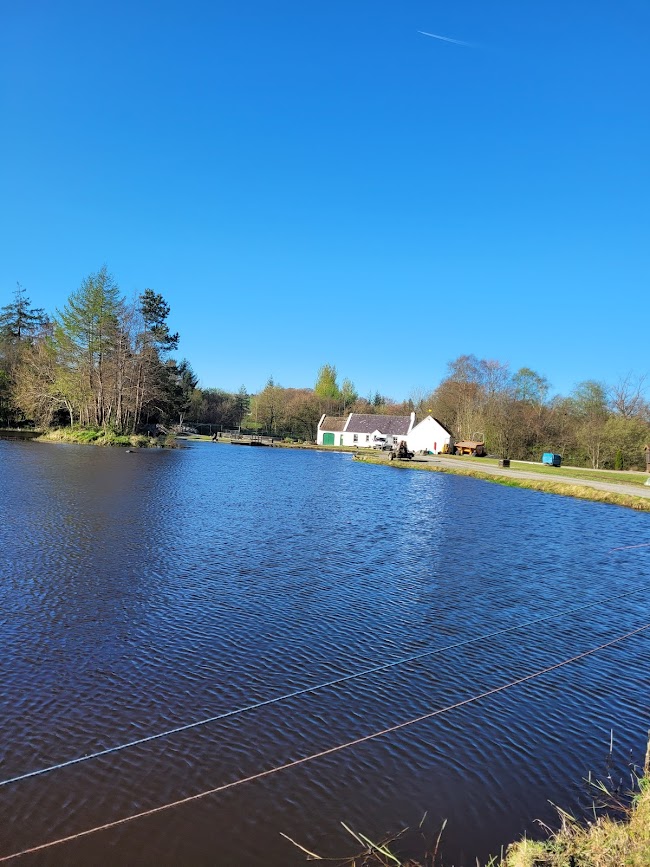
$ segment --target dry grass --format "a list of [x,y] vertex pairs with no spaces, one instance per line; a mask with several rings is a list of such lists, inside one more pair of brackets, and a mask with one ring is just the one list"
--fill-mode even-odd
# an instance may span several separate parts
[[561,827],[544,842],[523,840],[510,846],[503,860],[493,862],[494,867],[648,867],[650,863],[650,779],[646,776],[640,783],[641,789],[624,818],[620,820],[602,816],[585,826],[560,810]]

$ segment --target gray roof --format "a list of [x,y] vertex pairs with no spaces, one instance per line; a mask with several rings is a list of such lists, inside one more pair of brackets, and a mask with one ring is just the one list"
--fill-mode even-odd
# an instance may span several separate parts
[[320,430],[328,432],[343,432],[347,420],[347,416],[343,417],[334,417],[326,416],[320,425]]
[[408,435],[411,420],[411,416],[395,416],[379,414],[366,414],[352,413],[347,427],[346,432],[365,434],[370,434],[378,429],[383,435],[391,436]]

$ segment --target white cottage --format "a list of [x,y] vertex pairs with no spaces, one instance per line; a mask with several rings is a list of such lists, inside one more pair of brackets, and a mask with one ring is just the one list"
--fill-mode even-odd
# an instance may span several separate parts
[[390,445],[397,444],[402,439],[406,439],[415,421],[415,413],[408,416],[398,416],[371,414],[350,413],[347,417],[335,417],[323,415],[318,425],[317,441],[318,445],[328,445],[366,447],[371,447],[383,438]]
[[429,414],[412,428],[406,439],[409,450],[416,452],[425,451],[436,454],[453,450],[453,437],[450,431],[440,422]]
[[406,441],[409,449],[413,451],[429,451],[435,453],[445,451],[445,444],[449,450],[453,442],[451,433],[439,422],[430,415],[415,425],[415,413],[405,416],[394,416],[390,415],[350,413],[347,417],[322,416],[318,425],[317,444],[367,448],[384,441],[391,446],[397,446],[402,441]]

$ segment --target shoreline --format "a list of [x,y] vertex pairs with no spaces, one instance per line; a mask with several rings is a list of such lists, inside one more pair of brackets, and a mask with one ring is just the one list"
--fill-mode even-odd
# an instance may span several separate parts
[[[514,487],[622,507],[644,512],[650,512],[650,495],[626,491],[606,490],[593,486],[598,483],[589,480],[554,480],[540,474],[540,478],[527,478],[511,473],[489,472],[482,468],[464,463],[457,466],[435,462],[415,459],[411,461],[387,460],[385,453],[346,446],[320,446],[315,443],[279,442],[266,443],[264,447],[351,454],[356,462],[399,469],[441,473],[469,477],[509,487]],[[71,444],[140,449],[183,449],[183,442],[211,442],[208,436],[196,435],[167,438],[164,442],[142,435],[119,435],[109,432],[86,429],[57,429],[36,433],[24,438],[34,442]],[[214,444],[232,444],[231,439],[219,438]],[[8,439],[22,439],[19,435]],[[602,483],[608,482],[605,476]]]
[[78,429],[74,430],[57,428],[52,430],[44,431],[29,439],[33,442],[73,444],[78,445],[90,445],[99,447],[137,449],[158,449],[183,448],[178,442],[162,441],[142,435],[119,435],[112,432],[92,429]]
[[544,493],[565,496],[633,509],[639,511],[650,512],[650,497],[639,496],[629,493],[602,490],[577,481],[569,483],[561,481],[523,478],[513,475],[490,473],[483,470],[465,465],[458,468],[416,460],[407,462],[397,460],[389,461],[369,455],[358,455],[355,460],[362,463],[399,469],[434,472],[471,477],[509,487],[515,487],[538,491]]

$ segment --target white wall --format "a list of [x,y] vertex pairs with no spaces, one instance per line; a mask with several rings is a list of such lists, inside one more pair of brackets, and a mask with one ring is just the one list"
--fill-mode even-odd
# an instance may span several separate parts
[[444,445],[453,443],[453,439],[447,431],[431,416],[427,416],[413,428],[406,439],[409,450],[416,452],[425,450],[437,453],[442,452]]
[[[353,431],[334,432],[334,445],[338,446],[342,445],[362,448],[367,447],[372,447],[373,443],[373,438],[378,431],[368,434],[364,434],[360,433],[356,434],[357,440]],[[325,429],[321,430],[320,425],[317,434],[317,444],[323,445],[323,434],[329,432]],[[401,435],[395,438],[395,446],[403,439],[407,439],[407,435]],[[393,446],[393,437],[382,433],[381,435],[386,437],[388,443]],[[382,417],[378,414],[377,419],[378,428],[381,429],[381,421]],[[411,412],[411,426],[414,424],[415,414]],[[324,415],[320,421],[319,425],[323,423]],[[425,448],[424,445],[419,448]]]

